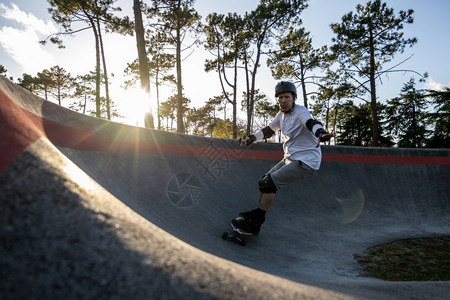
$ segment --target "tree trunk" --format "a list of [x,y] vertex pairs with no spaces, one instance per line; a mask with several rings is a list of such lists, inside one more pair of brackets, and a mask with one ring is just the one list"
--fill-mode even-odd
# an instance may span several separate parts
[[[233,137],[235,140],[237,137],[237,83],[238,69],[238,65],[237,67],[238,62],[237,51],[234,63],[234,74],[233,93],[233,104],[232,102],[233,108],[233,119],[232,123]],[[226,116],[224,120],[226,123]],[[225,112],[226,114],[226,109]]]
[[[185,133],[183,118],[184,113],[183,112],[183,97],[182,88],[183,90],[182,82],[181,59],[181,24],[177,18],[176,37],[176,58],[177,80],[177,133]],[[180,7],[180,1],[178,1],[179,5]]]
[[248,118],[247,123],[247,131],[249,135],[252,130],[254,110],[255,94],[256,76],[261,54],[261,48],[263,39],[261,39],[261,40],[257,45],[256,55],[256,59],[254,63],[253,70],[251,76],[251,80],[250,95],[248,95],[249,99],[249,105],[247,115]]
[[[244,62],[246,78],[246,89],[247,95],[246,99],[247,117],[249,120],[250,101],[249,96],[250,98],[250,83],[249,74],[248,57],[246,52],[244,55]],[[246,134],[249,135],[251,134],[249,126],[247,126]]]
[[95,24],[95,22],[91,19],[88,20],[90,21],[94,34],[95,38],[96,54],[96,117],[99,118],[101,117],[101,111],[100,92],[100,79],[101,81],[100,74],[100,51],[99,40],[97,30]]
[[375,51],[373,43],[374,39],[372,30],[369,25],[370,45],[370,80],[371,106],[370,104],[371,110],[372,124],[373,146],[378,148],[379,144],[379,138],[380,136],[378,124],[377,105],[376,92],[375,71],[376,67],[375,62]]
[[301,79],[301,83],[303,96],[304,105],[307,109],[308,108],[306,86],[305,80],[305,76],[304,65],[303,57],[300,52],[299,54],[300,68]]
[[[414,148],[420,148],[419,141],[418,143],[417,130],[416,113],[415,105],[413,101],[412,106],[412,120],[413,138],[413,142]],[[414,99],[413,100],[414,102]]]
[[[157,118],[158,123],[157,127],[160,131],[161,129],[161,123],[160,106],[159,84],[159,72],[157,71],[158,69],[156,70],[155,81],[156,90],[157,112]],[[159,63],[157,60],[157,65],[159,65]]]
[[57,97],[59,106],[61,106],[61,89],[60,85],[58,85],[57,90]]
[[99,19],[97,19],[98,36],[100,47],[102,60],[104,77],[105,83],[105,93],[106,101],[107,119],[111,121],[111,115],[109,91],[109,85],[107,72],[106,61],[104,50],[100,25]]
[[[135,23],[135,30],[137,47],[138,57],[141,88],[145,90],[148,95],[148,99],[150,100],[150,80],[148,60],[146,51],[145,38],[145,33],[142,20],[141,1],[139,0],[133,0],[133,7]],[[148,118],[145,118],[145,126],[150,128],[154,128],[152,111],[150,107],[149,114],[150,114]]]

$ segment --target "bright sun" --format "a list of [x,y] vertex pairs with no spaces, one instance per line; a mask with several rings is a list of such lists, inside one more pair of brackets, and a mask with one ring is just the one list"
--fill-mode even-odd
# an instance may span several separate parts
[[150,110],[150,101],[149,96],[143,89],[139,88],[130,88],[122,92],[121,99],[118,105],[119,111],[124,117],[123,121],[127,124],[135,126],[139,126],[144,127],[144,119],[145,113]]

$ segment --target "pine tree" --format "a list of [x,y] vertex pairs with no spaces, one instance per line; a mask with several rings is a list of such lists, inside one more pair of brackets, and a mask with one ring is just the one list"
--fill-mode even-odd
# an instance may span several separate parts
[[332,24],[330,25],[335,35],[331,49],[337,62],[339,63],[341,76],[344,77],[358,89],[364,93],[369,93],[371,117],[372,121],[373,146],[378,146],[380,142],[379,117],[377,114],[377,96],[376,79],[387,72],[393,72],[393,69],[382,70],[384,65],[392,60],[397,53],[403,53],[406,46],[412,46],[417,42],[417,38],[404,38],[402,29],[404,25],[413,23],[413,10],[403,11],[402,9],[396,17],[393,10],[387,7],[386,3],[382,3],[381,0],[374,1],[370,1],[365,5],[356,5],[356,12],[351,12],[343,16],[340,24]]

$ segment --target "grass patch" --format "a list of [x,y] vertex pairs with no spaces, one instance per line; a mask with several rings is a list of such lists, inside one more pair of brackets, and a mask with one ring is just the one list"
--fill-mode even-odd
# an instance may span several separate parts
[[370,248],[362,254],[354,254],[354,258],[361,264],[370,277],[374,277],[389,281],[450,281],[450,236],[398,240]]

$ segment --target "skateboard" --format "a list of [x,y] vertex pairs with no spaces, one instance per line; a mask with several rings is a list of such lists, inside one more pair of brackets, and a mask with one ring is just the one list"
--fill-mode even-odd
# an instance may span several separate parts
[[247,236],[238,232],[234,230],[231,232],[223,232],[222,237],[222,239],[231,241],[238,244],[245,247],[246,243]]
[[232,223],[230,223],[232,230],[231,232],[223,232],[222,237],[224,240],[228,240],[236,243],[242,246],[244,246],[246,245],[247,237],[251,235],[252,234],[245,234],[241,232],[240,231],[240,230],[234,227]]

